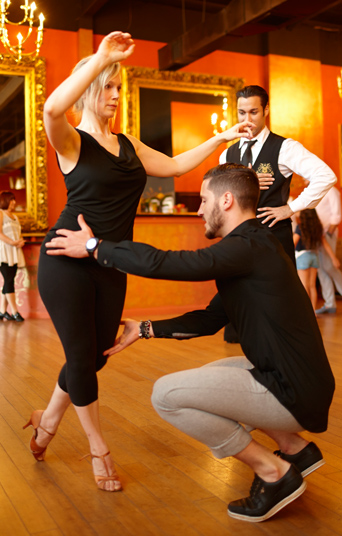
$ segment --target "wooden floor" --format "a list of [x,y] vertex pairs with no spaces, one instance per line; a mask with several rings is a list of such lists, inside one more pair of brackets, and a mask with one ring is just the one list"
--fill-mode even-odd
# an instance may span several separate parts
[[[150,405],[150,396],[154,381],[166,373],[195,367],[226,356],[241,355],[240,346],[223,343],[222,332],[213,337],[181,342],[161,340],[141,341],[112,360],[99,375],[102,425],[124,485],[123,493],[106,493],[96,489],[89,460],[78,461],[88,450],[88,444],[73,408],[68,410],[56,436],[48,449],[45,462],[35,462],[28,448],[32,428],[22,429],[32,410],[46,406],[63,360],[63,354],[59,341],[49,320],[27,320],[22,324],[2,322],[0,328],[0,536],[58,536],[62,535],[75,536],[101,535],[140,536],[219,536],[224,535],[255,536],[323,536],[342,535],[342,302],[338,302],[338,313],[318,319],[337,383],[328,432],[318,436],[304,435],[316,441],[324,453],[327,464],[307,478],[308,487],[305,494],[266,523],[254,524],[233,520],[227,516],[226,506],[229,501],[247,495],[253,475],[247,467],[233,459],[215,460],[205,446],[186,436],[162,421]],[[266,437],[256,433],[257,438],[274,449],[273,445]]]

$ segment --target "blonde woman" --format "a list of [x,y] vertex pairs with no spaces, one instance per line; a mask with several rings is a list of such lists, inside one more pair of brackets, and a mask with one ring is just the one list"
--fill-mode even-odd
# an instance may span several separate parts
[[[237,137],[251,137],[250,122],[240,124],[194,149],[172,158],[153,150],[131,136],[112,133],[110,126],[117,109],[121,86],[119,62],[129,57],[133,52],[134,44],[129,33],[113,32],[103,39],[96,54],[81,61],[70,76],[47,99],[44,111],[45,128],[50,142],[57,154],[58,161],[68,192],[67,204],[58,221],[45,238],[48,242],[63,228],[78,230],[77,217],[81,212],[98,237],[114,241],[131,240],[134,220],[140,197],[144,188],[147,174],[162,177],[184,174],[197,166],[222,143]],[[29,422],[35,430],[31,442],[31,451],[37,460],[43,460],[46,448],[56,431],[66,409],[72,402],[89,441],[95,480],[99,489],[107,491],[121,491],[121,484],[113,463],[108,446],[100,430],[97,373],[106,363],[105,350],[113,344],[120,321],[126,291],[126,275],[113,269],[102,268],[90,255],[85,259],[74,259],[48,256],[43,244],[40,260],[38,278],[40,293],[58,333],[64,348],[66,359],[51,399],[45,411],[38,410],[33,413]],[[76,130],[67,122],[66,113],[73,104],[83,114]]]

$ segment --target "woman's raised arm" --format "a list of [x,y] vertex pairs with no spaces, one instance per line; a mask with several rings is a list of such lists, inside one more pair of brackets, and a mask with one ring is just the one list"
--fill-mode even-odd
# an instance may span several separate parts
[[51,144],[58,153],[62,155],[68,155],[74,152],[80,142],[76,132],[67,121],[66,113],[82,96],[90,85],[101,72],[110,64],[121,61],[131,55],[134,48],[134,44],[130,34],[117,31],[109,34],[102,41],[96,53],[82,67],[72,74],[54,90],[47,100],[44,107],[44,122],[47,135]]

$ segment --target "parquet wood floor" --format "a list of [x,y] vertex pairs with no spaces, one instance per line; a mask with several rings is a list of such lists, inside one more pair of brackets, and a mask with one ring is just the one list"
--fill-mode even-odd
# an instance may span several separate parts
[[[207,447],[184,435],[160,419],[151,406],[150,397],[154,381],[164,374],[201,365],[226,356],[241,355],[240,345],[224,344],[222,332],[210,337],[181,342],[164,340],[140,341],[111,360],[99,376],[101,413],[101,422],[124,486],[123,493],[105,493],[96,489],[89,461],[80,459],[88,450],[87,441],[73,409],[68,410],[56,436],[48,448],[45,462],[36,463],[28,448],[31,431],[21,429],[34,409],[45,408],[64,359],[59,340],[50,321],[30,319],[21,324],[6,321],[0,325],[0,536],[165,536],[329,536],[342,535],[342,339],[341,334],[342,302],[338,302],[338,313],[318,319],[337,384],[328,431],[316,437],[306,432],[305,437],[316,441],[324,453],[327,464],[307,478],[308,486],[303,496],[267,522],[254,525],[227,518],[226,503],[248,493],[252,477],[251,470],[233,459],[217,460],[212,457]],[[272,442],[261,434],[256,432],[257,439],[274,449]]]

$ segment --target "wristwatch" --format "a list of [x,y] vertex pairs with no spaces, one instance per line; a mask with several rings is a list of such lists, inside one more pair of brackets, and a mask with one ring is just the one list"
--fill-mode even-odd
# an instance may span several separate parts
[[89,239],[88,239],[86,243],[86,249],[90,257],[94,256],[94,254],[97,248],[98,248],[99,242],[100,241],[99,238],[93,237]]

